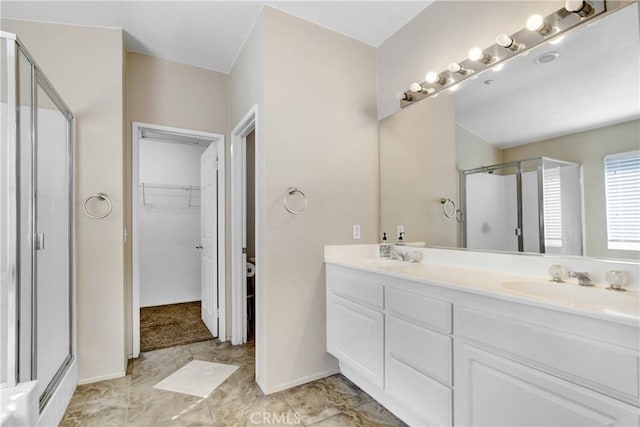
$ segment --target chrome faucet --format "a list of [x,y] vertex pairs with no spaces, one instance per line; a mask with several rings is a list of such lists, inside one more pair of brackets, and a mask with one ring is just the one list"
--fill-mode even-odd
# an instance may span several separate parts
[[405,252],[399,251],[392,249],[391,254],[391,258],[396,260],[405,261],[413,263],[420,263],[423,259],[422,253],[417,251],[409,252],[410,251]]
[[568,274],[569,277],[578,279],[578,284],[582,286],[593,286],[595,285],[595,281],[593,277],[586,272],[581,272],[569,271]]
[[391,254],[391,258],[395,260],[406,261],[410,260],[409,259],[408,256],[409,255],[399,251],[397,251],[394,249],[392,249]]

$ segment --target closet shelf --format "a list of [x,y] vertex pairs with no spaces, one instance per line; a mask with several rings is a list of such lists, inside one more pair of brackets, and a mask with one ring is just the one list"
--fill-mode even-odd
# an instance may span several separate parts
[[142,191],[142,198],[143,206],[153,206],[147,202],[147,189],[159,190],[163,190],[184,191],[188,198],[187,207],[197,207],[201,206],[193,203],[193,192],[202,190],[200,186],[186,185],[159,184],[155,183],[140,183],[139,187]]

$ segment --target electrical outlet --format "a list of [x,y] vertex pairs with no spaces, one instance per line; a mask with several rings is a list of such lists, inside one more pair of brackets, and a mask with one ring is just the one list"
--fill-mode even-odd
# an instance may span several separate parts
[[361,226],[359,225],[353,225],[353,239],[359,240],[360,238],[361,240]]
[[400,237],[400,233],[404,233],[404,225],[397,225],[397,229],[396,238],[399,239]]

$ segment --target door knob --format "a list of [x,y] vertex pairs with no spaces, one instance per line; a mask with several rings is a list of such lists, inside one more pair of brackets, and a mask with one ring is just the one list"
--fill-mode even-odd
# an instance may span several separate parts
[[195,248],[197,249],[201,249],[199,250],[203,249],[203,245],[196,245]]

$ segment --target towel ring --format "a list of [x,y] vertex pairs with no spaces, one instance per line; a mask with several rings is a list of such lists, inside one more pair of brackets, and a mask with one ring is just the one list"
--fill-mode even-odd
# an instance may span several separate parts
[[[85,215],[92,219],[102,219],[107,217],[112,211],[113,206],[111,201],[106,194],[102,193],[98,193],[88,197],[84,202],[82,208]],[[88,202],[94,198],[102,201],[106,201],[108,204],[108,208],[106,212],[102,215],[93,215],[88,212],[87,207]]]
[[456,217],[456,213],[457,211],[456,207],[456,203],[452,200],[448,198],[441,198],[439,202],[443,205],[442,206],[443,213],[446,218],[452,218]]
[[[307,199],[305,193],[299,189],[295,187],[289,187],[283,196],[282,203],[287,212],[291,214],[296,215],[302,213],[306,209],[307,205]],[[297,193],[302,196],[304,204],[300,210],[295,210],[291,209],[288,205],[288,201],[289,197]]]

